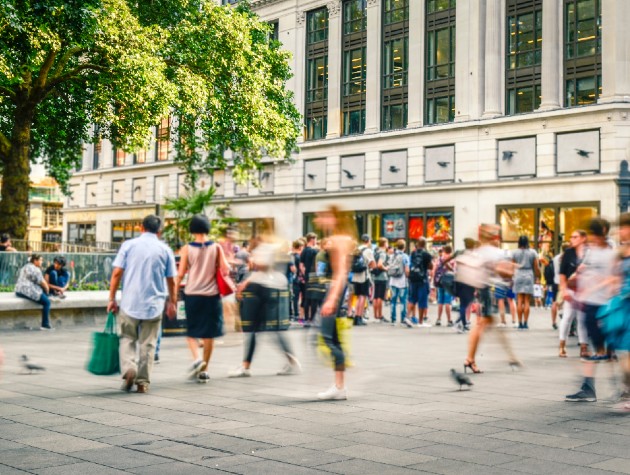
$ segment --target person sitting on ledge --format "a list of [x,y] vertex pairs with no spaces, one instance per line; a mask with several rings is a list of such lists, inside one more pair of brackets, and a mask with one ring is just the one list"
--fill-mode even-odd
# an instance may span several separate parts
[[44,278],[41,268],[43,260],[42,255],[34,254],[29,258],[29,262],[20,270],[17,282],[15,288],[16,295],[42,305],[42,311],[41,330],[52,330],[49,319],[50,309],[50,300],[48,297],[49,288],[48,284]]

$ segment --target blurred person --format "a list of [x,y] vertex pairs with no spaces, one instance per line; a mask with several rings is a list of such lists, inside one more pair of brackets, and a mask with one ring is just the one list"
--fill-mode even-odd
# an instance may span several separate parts
[[[184,291],[184,299],[187,329],[187,344],[193,359],[193,364],[190,370],[190,378],[202,383],[208,382],[210,378],[207,371],[214,346],[214,339],[223,336],[223,309],[217,281],[217,275],[220,271],[224,275],[229,274],[230,267],[221,247],[207,237],[212,228],[209,219],[204,215],[199,214],[192,217],[189,226],[189,231],[194,239],[181,249],[176,285],[177,290],[187,275]],[[203,357],[199,358],[199,346],[198,339],[203,340]]]
[[582,359],[586,364],[582,365],[584,378],[580,390],[576,393],[565,396],[565,400],[571,402],[596,402],[595,379],[595,362],[610,359],[606,352],[604,335],[597,319],[598,312],[607,302],[612,295],[612,290],[616,280],[614,273],[616,258],[616,252],[609,247],[607,240],[607,222],[599,218],[594,218],[589,222],[587,239],[588,249],[576,272],[577,276],[577,291],[574,298],[583,305],[583,317],[589,338],[596,354],[591,357]]
[[560,323],[559,334],[559,357],[567,357],[566,346],[566,342],[573,320],[577,319],[577,329],[578,341],[580,345],[580,357],[586,357],[590,356],[588,348],[587,331],[585,325],[584,320],[581,316],[581,307],[578,301],[574,300],[577,280],[575,272],[581,263],[585,255],[587,235],[586,231],[578,229],[570,234],[570,247],[563,253],[560,261],[559,284],[559,290],[563,297],[563,317]]
[[513,291],[516,295],[517,299],[516,305],[519,328],[525,330],[529,329],[528,322],[530,311],[530,301],[534,292],[534,286],[535,278],[540,278],[540,272],[538,260],[536,252],[530,248],[528,236],[519,236],[518,245],[518,249],[512,252],[512,260],[517,266],[514,274],[513,285]]
[[408,274],[409,284],[408,311],[408,316],[413,320],[416,308],[418,309],[418,318],[419,326],[426,327],[431,327],[431,324],[426,321],[430,288],[429,272],[433,267],[432,256],[426,250],[426,238],[420,237],[416,242],[416,249],[410,254],[409,276]]
[[64,257],[60,256],[56,256],[53,261],[53,264],[48,267],[44,273],[44,277],[50,289],[50,294],[58,297],[62,299],[66,297],[65,292],[69,288],[70,275],[66,268],[66,261]]
[[374,297],[373,301],[374,315],[375,319],[382,322],[390,322],[383,314],[383,303],[386,298],[388,279],[386,263],[388,258],[388,242],[387,238],[381,237],[378,242],[378,246],[374,252],[375,267],[371,270],[374,286]]
[[[503,280],[512,276],[514,272],[514,265],[504,260],[504,254],[500,249],[500,227],[495,224],[482,224],[479,229],[479,239],[481,246],[477,249],[476,254],[480,262],[481,270],[478,280],[480,312],[480,316],[470,332],[468,354],[464,362],[464,370],[470,369],[474,373],[482,373],[476,364],[475,358],[480,339],[486,327],[493,325],[493,321],[497,310],[495,297],[491,288],[502,284]],[[522,365],[515,355],[504,331],[500,330],[497,333],[501,343],[508,355],[508,361],[511,367],[521,367]]]
[[[313,272],[309,273],[306,295],[307,303],[311,306],[308,311],[311,315],[316,315],[312,323],[317,326],[317,318],[319,310],[326,294],[330,277],[330,272],[329,254],[330,242],[327,238],[323,238],[320,242],[320,246],[314,262]],[[304,327],[308,327],[312,324],[308,323]]]
[[400,322],[410,328],[412,327],[411,321],[407,317],[407,308],[408,286],[407,277],[409,273],[409,257],[405,252],[406,243],[404,239],[399,239],[396,243],[394,253],[387,265],[387,273],[389,277],[389,284],[392,292],[391,299],[391,319],[392,325],[395,325],[397,316],[397,304],[400,303],[401,307]]
[[445,245],[440,251],[434,275],[434,284],[437,290],[438,315],[435,323],[436,327],[441,325],[442,316],[442,312],[445,311],[447,320],[447,326],[452,328],[451,308],[453,297],[442,285],[440,281],[442,277],[445,273],[454,271],[453,251],[451,245]]
[[534,285],[534,289],[533,294],[535,307],[539,308],[543,306],[542,304],[543,290],[541,283],[540,284],[540,279],[536,279]]
[[[136,383],[138,393],[145,393],[149,391],[150,381],[157,339],[165,306],[168,318],[176,318],[177,292],[175,284],[176,268],[173,252],[167,245],[158,239],[162,223],[158,216],[148,215],[143,219],[140,236],[126,241],[121,246],[113,263],[113,271],[110,283],[108,310],[119,313],[120,320],[120,365],[124,381],[122,389],[129,392]],[[122,280],[122,298],[119,306],[116,300],[116,293]]]
[[305,279],[300,266],[300,255],[304,248],[305,244],[302,239],[298,239],[293,242],[292,247],[293,248],[290,257],[290,269],[292,273],[291,298],[290,316],[295,320],[300,320],[303,314],[303,309],[301,304],[304,298],[305,286]]
[[50,288],[42,272],[43,257],[38,254],[32,254],[29,259],[28,263],[20,269],[17,281],[15,287],[15,292],[16,296],[30,300],[42,306],[41,330],[54,330],[51,326],[49,317],[51,304],[48,295]]
[[463,281],[461,275],[466,267],[466,260],[474,259],[476,241],[471,238],[465,238],[464,243],[465,249],[457,254],[455,258],[456,266],[456,292],[459,299],[459,318],[455,325],[455,330],[459,333],[465,332],[468,328],[468,321],[467,316],[474,299],[476,288],[472,285]]
[[243,281],[248,276],[249,272],[249,261],[250,257],[249,248],[250,244],[249,241],[243,241],[242,245],[239,249],[234,255],[235,279],[235,283],[239,283]]
[[237,290],[237,296],[241,301],[241,319],[243,327],[243,331],[249,333],[244,348],[245,353],[242,363],[238,368],[229,372],[228,377],[247,377],[252,376],[250,370],[255,352],[258,334],[264,331],[271,331],[275,333],[277,343],[287,360],[286,364],[276,375],[292,375],[301,373],[301,366],[284,334],[289,326],[289,299],[287,287],[288,283],[284,270],[288,261],[287,251],[272,233],[272,226],[270,220],[265,220],[255,246],[252,246],[251,255],[252,271],[248,278],[239,284]]
[[349,213],[342,211],[334,205],[316,214],[315,225],[330,239],[330,246],[329,253],[330,257],[331,277],[330,285],[321,309],[321,333],[325,343],[330,350],[334,363],[334,383],[329,389],[318,394],[318,398],[322,400],[347,400],[347,392],[345,384],[345,371],[346,357],[342,348],[340,340],[337,319],[342,317],[341,308],[348,281],[349,259],[354,251],[354,244],[352,236],[354,235],[354,221]]
[[9,234],[5,233],[0,236],[0,252],[17,252],[17,251],[12,245],[11,239]]
[[371,287],[370,271],[376,268],[376,263],[371,246],[371,240],[368,234],[361,235],[361,243],[357,248],[354,253],[351,265],[352,279],[354,294],[356,298],[354,325],[365,325],[364,314],[367,308]]
[[305,281],[305,288],[303,301],[302,305],[304,313],[304,324],[309,327],[315,315],[310,311],[317,308],[317,303],[311,302],[307,296],[309,285],[309,276],[315,272],[315,262],[318,251],[317,244],[317,235],[314,233],[308,233],[306,236],[306,244],[300,256],[300,269]]
[[559,290],[559,265],[556,260],[556,256],[549,254],[547,260],[547,264],[544,270],[544,274],[547,291],[545,304],[551,311],[552,329],[557,330],[558,328],[557,321],[558,311],[558,307],[557,303]]

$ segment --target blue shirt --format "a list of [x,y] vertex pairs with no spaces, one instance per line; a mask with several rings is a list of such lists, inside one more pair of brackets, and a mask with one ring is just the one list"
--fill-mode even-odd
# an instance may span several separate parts
[[158,239],[156,234],[145,232],[138,237],[124,242],[121,247],[114,261],[113,266],[124,270],[122,281],[123,288],[120,308],[126,314],[136,319],[147,320],[156,318],[162,314],[168,294],[168,290],[165,279],[174,277],[176,272],[174,256],[170,248]]

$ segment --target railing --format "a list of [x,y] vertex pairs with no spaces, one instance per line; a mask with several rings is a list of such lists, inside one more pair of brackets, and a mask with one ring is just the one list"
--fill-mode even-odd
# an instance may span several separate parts
[[49,190],[29,190],[29,200],[37,199],[41,199],[45,201],[54,202],[62,202],[64,197],[58,190],[53,189]]
[[36,252],[40,253],[44,252],[71,253],[116,253],[120,247],[121,243],[105,242],[72,243],[66,242],[48,242],[20,240],[12,239],[12,244],[18,251],[27,252]]
[[[78,288],[88,288],[92,290],[106,288],[112,273],[115,253],[75,253],[67,252],[61,253],[55,252],[53,253],[42,253],[44,260],[42,272],[51,264],[55,256],[63,255],[67,263],[66,268],[70,274],[71,290]],[[0,252],[0,286],[5,290],[10,290],[15,285],[20,270],[28,261],[30,254],[25,252]]]

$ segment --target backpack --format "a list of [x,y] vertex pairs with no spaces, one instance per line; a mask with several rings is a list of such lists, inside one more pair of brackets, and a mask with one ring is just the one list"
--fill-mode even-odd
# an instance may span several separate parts
[[441,282],[444,275],[447,269],[445,264],[443,260],[441,259],[440,258],[436,269],[434,275],[434,285],[437,287],[442,287],[442,283]]
[[[383,255],[383,251],[377,249],[374,255],[375,262],[378,266],[379,259],[380,260]],[[375,268],[371,270],[371,274],[374,276],[378,276],[385,272],[384,269],[379,269],[376,265]]]
[[365,272],[368,268],[367,262],[364,257],[363,252],[365,249],[358,248],[353,255],[351,266],[351,272],[354,274],[359,274]]
[[423,261],[425,251],[414,251],[411,255],[411,261],[409,273],[409,278],[410,282],[418,283],[422,283],[427,281],[427,273]]
[[388,266],[387,273],[389,277],[397,278],[402,277],[404,274],[403,253],[396,253],[393,257],[391,262]]

